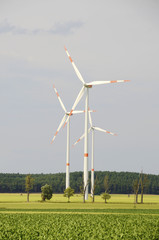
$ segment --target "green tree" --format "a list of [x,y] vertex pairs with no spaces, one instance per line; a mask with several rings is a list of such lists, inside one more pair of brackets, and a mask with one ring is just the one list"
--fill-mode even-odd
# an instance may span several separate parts
[[109,189],[109,180],[108,182],[109,178],[107,174],[104,178],[104,188],[106,193],[108,193]]
[[105,200],[109,200],[111,197],[109,193],[109,180],[108,182],[109,178],[107,174],[104,178],[104,186],[105,192],[101,194],[102,199],[104,199],[106,204],[107,201]]
[[72,187],[67,187],[69,188],[65,189],[64,193],[64,197],[67,197],[68,198],[68,202],[70,202],[70,197],[74,195],[74,189],[70,188]]
[[80,187],[80,192],[83,197],[83,203],[85,203],[85,195],[86,189],[89,183],[89,178],[85,187],[84,184],[84,177],[83,179],[83,183]]
[[[105,191],[104,184],[104,177],[107,176],[109,177],[109,189],[111,193],[118,194],[129,194],[134,193],[133,184],[132,184],[135,179],[139,179],[139,173],[124,172],[120,172],[96,171],[95,177],[96,175],[98,178],[98,183],[95,188],[95,195],[99,195]],[[33,187],[29,192],[41,192],[41,187],[45,185],[46,183],[52,186],[52,189],[57,193],[63,193],[65,189],[65,173],[57,173],[55,174],[31,174],[32,178],[34,178],[34,183]],[[26,192],[25,184],[26,176],[29,174],[23,174],[13,173],[15,174],[0,173],[0,193],[21,193]],[[141,181],[144,183],[144,175],[147,175],[147,180],[144,187],[143,192],[145,194],[155,194],[159,195],[159,175],[143,174],[143,178],[140,181],[139,186],[140,186],[139,190],[142,195],[142,190]],[[82,172],[75,172],[70,174],[70,186],[74,189],[75,193],[80,193],[80,187],[82,184]]]
[[95,190],[98,183],[98,181],[97,176],[96,176],[93,189],[92,190],[92,197],[91,195],[92,199],[93,204],[95,200]]
[[135,197],[135,202],[137,205],[138,201],[138,193],[140,184],[139,179],[135,179],[133,182],[133,186]]
[[142,169],[140,176],[141,191],[141,203],[143,203],[143,198],[144,190],[146,186],[146,185],[148,182],[147,175],[143,174],[143,170]]
[[31,176],[30,174],[26,176],[25,183],[25,189],[27,193],[27,202],[29,202],[29,193],[32,188],[33,188],[34,180]]
[[45,199],[50,200],[52,197],[52,187],[49,185],[47,184],[41,187],[42,195],[41,193],[42,201],[43,201],[47,200]]
[[108,202],[105,200],[109,200],[111,198],[110,194],[109,194],[105,192],[106,193],[102,193],[101,196],[103,200],[104,198],[105,202],[106,203]]

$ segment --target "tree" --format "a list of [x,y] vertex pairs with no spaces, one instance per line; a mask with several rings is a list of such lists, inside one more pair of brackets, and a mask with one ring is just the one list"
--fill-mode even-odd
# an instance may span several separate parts
[[65,189],[64,193],[64,197],[67,197],[68,198],[68,202],[70,202],[69,199],[70,201],[70,197],[74,195],[74,189],[70,188],[72,187],[67,187],[69,188]]
[[139,180],[137,179],[136,178],[133,182],[133,186],[135,197],[135,202],[137,205],[138,201],[138,197],[139,185]]
[[108,193],[109,189],[109,181],[108,180],[109,178],[107,174],[104,178],[104,188],[106,193]]
[[80,187],[80,191],[83,197],[83,203],[85,203],[85,194],[87,186],[89,183],[89,178],[85,187],[84,184],[84,177],[83,179],[83,183]]
[[140,177],[141,191],[141,203],[143,203],[143,196],[145,187],[148,182],[147,175],[143,174],[143,170],[142,169]]
[[106,193],[102,193],[101,196],[103,200],[104,198],[105,202],[106,203],[108,202],[105,200],[109,200],[111,198],[110,194],[105,192]]
[[92,201],[94,204],[95,199],[94,195],[95,197],[95,191],[97,184],[98,181],[97,176],[96,176],[93,189],[92,188],[92,193],[91,198],[92,196]]
[[42,201],[43,201],[47,200],[45,199],[50,200],[52,197],[52,187],[49,185],[47,184],[41,187],[42,195],[41,193]]
[[31,176],[30,174],[26,176],[25,183],[25,189],[27,193],[27,202],[29,202],[29,193],[32,188],[33,188],[34,180]]
[[104,186],[105,192],[101,194],[102,199],[104,199],[106,204],[107,201],[105,200],[109,200],[111,197],[109,193],[109,181],[108,180],[109,178],[107,174],[104,178]]
[[[98,178],[98,183],[95,188],[95,195],[99,195],[105,191],[104,184],[104,178],[107,174],[109,177],[109,189],[111,193],[118,194],[129,194],[134,193],[133,184],[133,180],[139,179],[139,173],[121,172],[96,171],[95,177],[96,175]],[[33,187],[29,192],[41,192],[41,187],[45,185],[46,183],[52,186],[53,191],[57,193],[63,193],[65,189],[65,173],[57,173],[55,174],[31,174],[31,177],[34,178],[34,183]],[[15,173],[14,174],[0,173],[0,193],[20,193],[26,192],[25,183],[27,174],[23,174]],[[147,181],[143,190],[144,194],[159,194],[159,175],[145,174],[143,172],[143,179],[144,181],[144,175],[148,176],[147,177]],[[82,176],[83,172],[75,172],[71,173],[70,184],[74,190],[76,194],[80,192],[80,187],[82,184]],[[142,187],[140,182],[140,187],[139,191],[142,191]]]

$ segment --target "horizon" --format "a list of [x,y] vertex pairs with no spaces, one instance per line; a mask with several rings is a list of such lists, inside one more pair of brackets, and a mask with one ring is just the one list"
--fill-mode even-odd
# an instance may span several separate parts
[[[0,172],[0,174],[14,174],[29,175],[43,174],[44,175],[51,174],[55,175],[53,174],[66,174],[66,172],[62,172],[50,173],[42,173],[44,172],[38,173],[24,173],[16,172],[18,173],[13,172],[7,173],[8,172],[3,173],[5,172]],[[99,171],[94,171],[95,173],[98,172],[109,172],[113,173],[111,172],[120,173],[132,173],[141,174],[141,172],[137,172],[125,171],[115,171],[101,170],[97,170]],[[143,174],[148,175],[153,175],[158,176],[159,174],[155,174],[147,173],[143,172]],[[79,172],[83,173],[83,171],[70,171],[70,175],[72,173],[77,173],[75,172],[79,173]],[[87,171],[90,173],[91,173],[91,170]]]

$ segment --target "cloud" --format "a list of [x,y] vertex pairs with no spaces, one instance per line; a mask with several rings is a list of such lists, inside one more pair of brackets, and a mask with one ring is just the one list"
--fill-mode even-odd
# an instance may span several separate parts
[[52,27],[51,28],[46,30],[44,29],[39,28],[31,30],[21,27],[10,24],[7,20],[4,20],[4,21],[0,23],[0,34],[12,33],[13,34],[27,34],[32,35],[41,34],[45,33],[43,34],[61,35],[67,35],[72,34],[74,33],[76,29],[80,28],[83,26],[83,22],[79,21],[72,21],[64,23],[57,23]]
[[68,22],[64,24],[57,23],[52,29],[48,30],[48,33],[62,35],[73,34],[75,30],[83,26],[83,23],[79,21],[75,22]]
[[21,34],[25,34],[29,31],[27,29],[23,28],[17,27],[7,22],[9,21],[5,20],[4,21],[0,23],[0,34],[6,33]]

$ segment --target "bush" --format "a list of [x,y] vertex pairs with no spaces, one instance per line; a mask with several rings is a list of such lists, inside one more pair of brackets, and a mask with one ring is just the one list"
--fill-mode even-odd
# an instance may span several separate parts
[[47,184],[41,187],[42,195],[41,193],[42,201],[43,201],[47,200],[45,199],[50,200],[52,197],[52,187],[49,185]]

